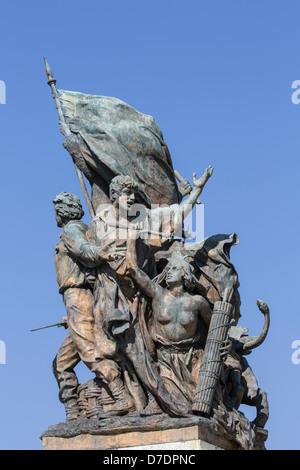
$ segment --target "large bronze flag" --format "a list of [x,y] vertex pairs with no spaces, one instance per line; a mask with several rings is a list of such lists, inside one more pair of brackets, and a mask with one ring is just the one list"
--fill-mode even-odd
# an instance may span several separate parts
[[103,96],[89,95],[77,92],[59,90],[59,97],[65,112],[65,120],[71,132],[63,144],[72,156],[74,161],[89,181],[92,187],[92,203],[95,211],[101,203],[106,202],[109,195],[108,186],[112,178],[117,175],[128,175],[135,179],[139,187],[137,201],[149,207],[152,204],[172,204],[180,202],[181,198],[177,185],[170,153],[164,141],[162,133],[156,121],[153,117],[139,112],[124,102],[116,98]]

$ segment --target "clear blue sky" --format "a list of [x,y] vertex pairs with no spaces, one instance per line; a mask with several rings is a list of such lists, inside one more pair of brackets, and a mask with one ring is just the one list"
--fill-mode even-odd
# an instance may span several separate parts
[[[221,233],[238,233],[240,244],[232,249],[231,258],[239,273],[242,313],[240,324],[249,328],[250,334],[259,334],[264,319],[255,305],[257,297],[268,301],[271,311],[271,327],[267,341],[248,358],[262,388],[268,392],[270,411],[268,449],[299,449],[300,390],[300,366],[292,363],[292,342],[300,338],[299,301],[299,203],[300,107],[291,103],[292,81],[300,79],[299,42],[300,3],[292,0],[153,0],[149,2],[134,0],[38,2],[14,0],[0,3],[0,79],[6,83],[6,105],[0,105],[0,133],[2,226],[0,339],[6,343],[6,364],[0,366],[0,449],[41,449],[40,434],[50,425],[64,420],[64,407],[59,403],[57,385],[51,370],[52,361],[66,333],[56,328],[30,334],[30,329],[57,322],[65,313],[61,297],[58,293],[53,262],[54,247],[58,240],[59,230],[55,224],[52,200],[62,190],[82,195],[70,157],[63,147],[55,108],[44,73],[43,56],[47,57],[60,88],[120,98],[142,112],[153,115],[159,124],[170,149],[175,168],[190,180],[194,171],[200,175],[206,166],[213,164],[215,171],[202,196],[205,207],[205,236]],[[81,382],[91,376],[81,365],[77,370]],[[247,407],[246,414],[253,417],[253,410]]]

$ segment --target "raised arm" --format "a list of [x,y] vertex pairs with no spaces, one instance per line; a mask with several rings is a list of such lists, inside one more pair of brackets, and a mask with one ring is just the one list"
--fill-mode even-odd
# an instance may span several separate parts
[[149,277],[146,273],[139,268],[137,260],[136,245],[136,241],[138,234],[136,230],[130,229],[128,232],[127,249],[126,260],[128,269],[132,277],[141,289],[148,297],[153,298],[159,294],[161,287],[156,284]]
[[197,179],[195,173],[193,173],[193,181],[194,187],[193,189],[187,198],[179,205],[182,209],[182,215],[184,219],[192,210],[198,198],[202,192],[205,185],[208,180],[211,176],[213,172],[213,168],[214,167],[210,166],[204,171],[204,173],[201,178]]

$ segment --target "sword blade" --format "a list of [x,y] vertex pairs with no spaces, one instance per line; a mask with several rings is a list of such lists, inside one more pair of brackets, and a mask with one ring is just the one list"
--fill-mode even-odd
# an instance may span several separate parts
[[37,331],[53,327],[58,326],[60,326],[64,323],[58,323],[51,325],[35,329],[30,330],[30,332]]

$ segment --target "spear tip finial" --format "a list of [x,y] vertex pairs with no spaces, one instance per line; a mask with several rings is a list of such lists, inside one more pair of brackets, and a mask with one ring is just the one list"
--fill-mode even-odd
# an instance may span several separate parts
[[53,80],[53,76],[52,71],[46,58],[44,56],[45,70],[48,80]]

